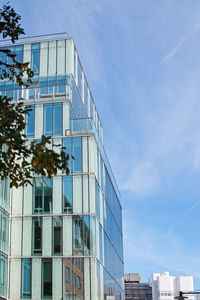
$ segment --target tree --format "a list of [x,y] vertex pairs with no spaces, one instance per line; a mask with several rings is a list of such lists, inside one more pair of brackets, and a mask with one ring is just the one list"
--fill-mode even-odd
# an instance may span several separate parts
[[[49,148],[50,142],[50,137],[42,136],[39,142],[32,141],[31,143],[27,143],[25,134],[24,134],[26,126],[26,117],[30,110],[30,108],[24,106],[22,102],[16,104],[12,102],[12,99],[5,96],[0,96],[0,180],[10,179],[10,186],[18,188],[19,186],[23,186],[31,182],[32,174],[50,177],[57,174],[57,170],[62,170],[69,174],[68,162],[69,160],[69,155],[65,153],[65,148],[58,144],[59,152],[53,150]],[[23,63],[17,61],[16,56],[9,50],[4,48],[0,48],[0,52],[6,59],[0,61],[0,79],[5,79],[16,82],[20,86],[28,87],[31,83],[31,79],[34,75],[33,71],[29,68],[29,62]],[[0,35],[2,35],[3,39],[9,37],[13,43],[18,40],[20,35],[25,33],[19,22],[21,18],[7,2],[0,11]],[[23,76],[26,72],[26,81]]]

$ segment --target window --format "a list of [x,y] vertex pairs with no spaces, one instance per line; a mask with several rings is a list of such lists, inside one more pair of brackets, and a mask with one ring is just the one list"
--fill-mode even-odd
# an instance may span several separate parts
[[63,132],[62,131],[62,126],[63,122],[62,119],[62,114],[63,108],[62,103],[56,103],[52,104],[45,104],[44,107],[44,134],[47,136],[62,136]]
[[56,136],[61,136],[62,134],[62,123],[63,125],[62,118],[62,103],[55,103],[54,106],[54,116],[53,121],[54,119],[53,126],[53,135]]
[[74,137],[73,140],[73,153],[72,153],[75,159],[73,161],[73,171],[74,173],[78,173],[82,171],[82,141],[81,137]]
[[45,177],[39,177],[34,179],[34,213],[48,213],[52,211],[52,179],[49,179]]
[[31,259],[29,258],[23,258],[22,261],[22,298],[31,298]]
[[7,273],[8,259],[6,255],[0,252],[0,294],[4,296],[8,295],[7,294]]
[[71,300],[71,292],[67,291],[66,294],[66,300]]
[[66,281],[70,282],[70,270],[67,266],[66,269]]
[[42,252],[42,218],[40,217],[36,217],[38,218],[33,218],[33,253],[36,254],[41,254]]
[[43,272],[42,276],[43,290],[43,297],[46,298],[52,298],[52,261],[49,259],[43,259]]
[[39,74],[39,61],[40,47],[40,43],[33,43],[32,46],[32,59],[31,63],[33,72],[34,72],[34,76],[40,75]]
[[63,211],[66,213],[72,213],[72,176],[63,176]]
[[28,110],[29,108],[30,110],[26,116],[26,137],[29,138],[33,138],[34,136],[34,125],[35,121],[34,123],[35,115],[35,106],[33,105],[27,106]]
[[53,250],[54,254],[58,254],[57,255],[62,253],[62,218],[60,217],[53,217],[53,238],[54,236],[53,241]]
[[77,276],[77,286],[80,290],[81,288],[81,280],[79,276]]

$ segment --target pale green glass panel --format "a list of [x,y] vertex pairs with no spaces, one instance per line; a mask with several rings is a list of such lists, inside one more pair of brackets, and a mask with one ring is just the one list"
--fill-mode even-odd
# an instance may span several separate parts
[[61,41],[57,41],[57,73],[58,75],[62,74],[65,74],[65,40],[59,40]]
[[53,299],[62,299],[62,258],[54,258],[53,261]]
[[12,218],[11,227],[11,255],[14,256],[21,256],[21,249],[22,231],[22,218]]
[[72,216],[63,216],[63,256],[73,255],[72,254]]
[[[24,48],[23,59],[23,63],[29,63],[29,67],[30,67],[31,59],[31,44],[24,44]],[[26,76],[28,75],[24,74],[25,77],[28,77]]]
[[89,172],[95,172],[96,162],[95,149],[95,145],[94,138],[92,137],[88,137],[88,144],[89,150],[88,148],[89,154]]
[[22,255],[25,256],[31,256],[31,244],[32,228],[32,218],[30,217],[24,217],[23,220],[23,238]]
[[50,217],[43,217],[43,224],[42,241],[42,255],[45,256],[51,256],[52,252],[52,218]]
[[91,274],[91,280],[92,278],[91,287],[91,299],[97,299],[97,284],[96,269],[96,260],[92,258],[91,259],[90,263],[91,269],[90,268]]
[[104,300],[104,288],[103,273],[103,267],[104,266],[100,265],[100,299],[103,300]]
[[82,177],[81,175],[77,175],[72,177],[73,181],[73,213],[82,213]]
[[84,300],[90,300],[90,267],[89,258],[84,258]]
[[56,214],[62,214],[62,177],[60,176],[56,176],[58,177],[53,177],[53,213]]
[[[23,210],[24,210],[23,214],[26,215],[31,215],[32,213],[32,204],[33,198],[32,200],[33,196],[33,189],[31,184],[30,184],[24,187],[24,189]],[[33,181],[31,178],[31,182]]]
[[82,158],[83,172],[88,172],[88,150],[87,137],[82,137]]
[[43,105],[41,104],[36,104],[35,107],[35,138],[36,138],[40,139],[43,133]]
[[41,259],[35,258],[33,258],[32,261],[32,299],[41,299]]
[[40,76],[47,76],[47,72],[48,56],[48,42],[41,42],[40,45]]
[[22,215],[22,207],[23,193],[23,189],[22,187],[16,188],[14,186],[13,190],[12,199],[12,214],[15,215]]
[[21,299],[20,296],[21,277],[21,259],[11,259],[10,262],[10,295],[9,299]]
[[66,133],[66,130],[70,128],[70,106],[69,102],[64,102],[63,105],[63,134],[65,137]]
[[56,73],[56,41],[50,41],[49,44],[49,56],[48,65],[49,63],[48,68],[48,75],[55,75]]
[[66,39],[66,73],[69,74],[73,74],[74,76],[74,71],[73,73],[74,67],[74,62],[73,57],[74,57],[73,53],[74,51],[74,47],[72,39],[68,39],[67,41]]
[[89,178],[89,200],[90,206],[89,204],[90,209],[90,213],[95,213],[95,179],[94,175],[90,175]]
[[83,175],[83,213],[88,213],[89,211],[89,192],[88,194],[89,186],[89,179],[88,175]]

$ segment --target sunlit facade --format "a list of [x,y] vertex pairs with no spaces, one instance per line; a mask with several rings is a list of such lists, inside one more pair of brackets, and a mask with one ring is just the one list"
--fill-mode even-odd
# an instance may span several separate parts
[[69,176],[60,172],[51,179],[36,177],[32,178],[32,185],[17,189],[12,189],[9,195],[8,183],[1,183],[0,203],[0,299],[43,299],[90,300],[123,299],[122,283],[123,273],[123,253],[121,207],[119,199],[119,193],[103,148],[103,137],[102,126],[83,70],[72,38],[60,36],[35,40],[28,39],[23,43],[8,47],[16,54],[18,60],[29,63],[34,72],[34,79],[30,88],[21,88],[15,84],[4,81],[0,82],[0,93],[12,97],[14,101],[24,101],[24,104],[30,106],[32,110],[27,118],[26,136],[28,141],[40,139],[42,134],[51,137],[51,147],[57,151],[56,145],[62,145],[66,147],[66,152],[74,156],[69,162],[70,172]]

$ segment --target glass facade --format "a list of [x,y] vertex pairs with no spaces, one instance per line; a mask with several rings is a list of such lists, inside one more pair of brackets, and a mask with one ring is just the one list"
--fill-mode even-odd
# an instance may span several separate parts
[[[8,299],[54,299],[87,300],[105,300],[112,296],[117,300],[123,300],[122,280],[123,276],[123,256],[121,208],[118,190],[103,147],[102,126],[81,65],[73,40],[69,38],[63,39],[27,43],[13,47],[20,59],[25,62],[29,61],[35,75],[32,84],[29,88],[19,87],[12,83],[0,81],[0,93],[10,95],[14,101],[23,101],[31,110],[26,119],[26,133],[27,139],[40,139],[41,135],[51,136],[51,147],[56,150],[55,145],[63,145],[70,156],[69,164],[70,175],[60,172],[51,178],[33,176],[32,185],[17,189],[13,189],[11,212],[9,208],[9,188],[7,182],[1,182],[0,187],[0,248],[2,252],[0,258],[0,274],[7,274],[0,288],[0,296],[6,296],[9,289]],[[9,271],[7,266],[8,254],[8,230],[10,222],[10,236]],[[6,284],[9,277],[9,288]]]

